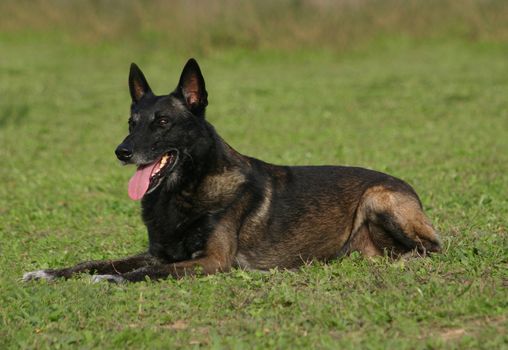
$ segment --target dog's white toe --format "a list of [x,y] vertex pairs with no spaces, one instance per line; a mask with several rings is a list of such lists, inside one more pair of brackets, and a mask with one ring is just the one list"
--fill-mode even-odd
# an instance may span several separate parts
[[23,274],[22,281],[25,282],[35,280],[51,280],[55,279],[55,276],[49,273],[44,270],[36,270],[38,271],[34,271],[28,272]]
[[126,281],[124,278],[118,275],[110,275],[104,274],[106,275],[93,275],[91,278],[92,283],[98,283],[102,281],[105,281],[113,283],[122,283]]

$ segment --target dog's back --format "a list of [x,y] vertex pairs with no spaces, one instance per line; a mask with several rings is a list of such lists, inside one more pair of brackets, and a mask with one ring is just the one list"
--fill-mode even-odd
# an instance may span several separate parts
[[[238,188],[243,187],[247,189],[243,196],[245,214],[241,215],[242,221],[239,226],[237,252],[235,261],[238,266],[253,269],[267,269],[275,267],[293,268],[311,260],[329,260],[356,250],[369,255],[380,255],[386,252],[397,256],[416,248],[421,252],[439,250],[439,240],[428,220],[423,213],[417,194],[406,182],[383,173],[356,167],[328,166],[298,166],[292,167],[272,165],[247,157],[249,166],[243,168],[242,181],[238,183]],[[419,221],[417,227],[406,233],[402,227],[413,221]],[[385,233],[378,238],[380,232]]]

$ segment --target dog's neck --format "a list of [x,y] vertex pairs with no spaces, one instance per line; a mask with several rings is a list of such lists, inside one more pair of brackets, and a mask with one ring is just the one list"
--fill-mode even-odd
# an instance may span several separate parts
[[244,171],[251,168],[250,158],[239,153],[228,144],[220,137],[211,124],[205,122],[205,129],[207,141],[209,146],[204,153],[193,159],[192,166],[181,183],[175,188],[170,191],[175,196],[181,200],[179,202],[188,204],[189,207],[199,204],[212,204],[215,200],[208,194],[213,193],[217,196],[217,200],[232,195],[231,191],[240,183],[245,181]]
[[149,231],[150,250],[153,255],[166,258],[170,261],[190,258],[187,254],[195,251],[187,246],[194,241],[202,249],[208,233],[205,229],[210,226],[207,220],[214,220],[215,215],[219,215],[240,196],[247,178],[246,172],[251,168],[251,160],[236,151],[220,138],[211,125],[206,125],[206,140],[200,140],[209,145],[199,154],[192,154],[193,160],[189,163],[184,180],[172,189],[167,189],[162,186],[157,190],[144,197],[142,203],[143,219]]
[[[217,186],[224,187],[221,189],[217,188],[216,191],[227,191],[228,186],[227,182],[238,183],[243,174],[240,170],[244,171],[250,168],[250,163],[249,158],[239,153],[226,142],[222,138],[215,130],[213,126],[207,123],[206,127],[211,141],[211,146],[206,157],[206,164],[200,175],[199,180],[196,184],[195,190],[200,192],[205,190],[206,187],[210,187],[212,182]],[[208,188],[207,191],[211,190]]]

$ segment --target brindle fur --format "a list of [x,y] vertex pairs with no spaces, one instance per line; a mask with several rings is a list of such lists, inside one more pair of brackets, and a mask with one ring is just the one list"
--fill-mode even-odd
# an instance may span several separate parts
[[[264,270],[276,267],[291,269],[313,260],[327,261],[357,251],[369,256],[388,254],[394,258],[410,252],[423,255],[440,250],[439,238],[424,212],[418,196],[410,186],[401,180],[379,172],[355,167],[329,166],[277,166],[239,154],[219,137],[215,130],[204,118],[207,96],[203,78],[196,62],[192,58],[185,67],[176,90],[167,96],[156,96],[152,93],[144,76],[137,66],[132,65],[129,82],[133,103],[132,108],[130,134],[119,147],[131,152],[130,163],[142,164],[151,162],[170,148],[178,149],[179,161],[162,185],[142,198],[142,216],[148,230],[149,252],[120,260],[84,262],[73,267],[25,274],[25,280],[41,278],[68,277],[81,272],[105,275],[104,279],[112,281],[135,281],[173,277],[177,278],[198,273],[211,274],[230,270],[235,267]],[[170,119],[171,128],[159,125],[160,115]]]

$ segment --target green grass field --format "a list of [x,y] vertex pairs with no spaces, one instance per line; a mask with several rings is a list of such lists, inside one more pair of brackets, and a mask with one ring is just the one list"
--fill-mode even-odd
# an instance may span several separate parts
[[405,261],[367,260],[357,255],[325,265],[317,263],[293,272],[276,270],[265,273],[235,271],[223,275],[122,285],[91,284],[87,275],[69,281],[20,283],[23,271],[71,265],[83,260],[121,257],[143,250],[148,242],[137,204],[127,197],[127,181],[135,169],[118,165],[113,152],[126,133],[130,99],[126,82],[130,61],[138,62],[156,93],[166,93],[174,88],[187,56],[168,49],[162,42],[145,46],[110,42],[96,44],[62,39],[57,36],[0,32],[0,176],[2,183],[0,190],[0,348],[94,348],[171,349],[180,347],[241,348],[364,348],[421,349],[438,348],[508,348],[508,46],[500,42],[430,39],[417,41],[402,37],[380,40],[339,54],[329,50],[259,51],[229,48],[197,57],[207,81],[210,104],[207,117],[227,141],[240,152],[279,164],[339,164],[363,166],[387,172],[410,182],[420,194],[427,213],[442,234],[444,253],[433,257]]

